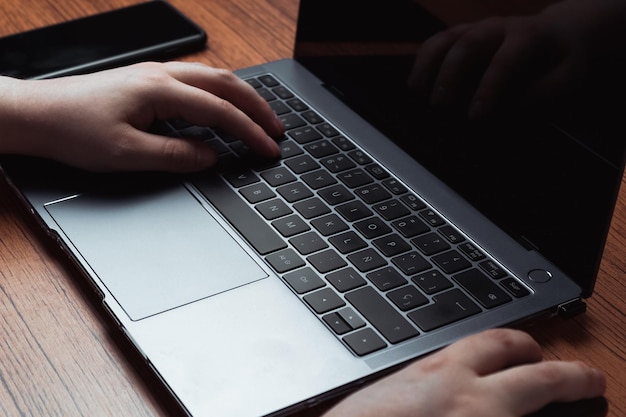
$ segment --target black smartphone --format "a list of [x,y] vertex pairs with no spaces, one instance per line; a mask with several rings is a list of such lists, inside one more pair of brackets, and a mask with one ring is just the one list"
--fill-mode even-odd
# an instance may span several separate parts
[[0,38],[0,74],[23,79],[39,79],[91,72],[146,60],[163,60],[202,49],[206,46],[207,36],[204,30],[167,2],[160,0],[155,0],[143,3]]

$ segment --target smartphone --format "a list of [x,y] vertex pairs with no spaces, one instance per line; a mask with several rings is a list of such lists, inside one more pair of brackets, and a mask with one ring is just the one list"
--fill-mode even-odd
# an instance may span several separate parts
[[160,0],[154,0],[143,3],[0,38],[0,74],[23,79],[39,79],[86,73],[147,60],[163,60],[206,48],[207,36],[204,30],[167,2]]

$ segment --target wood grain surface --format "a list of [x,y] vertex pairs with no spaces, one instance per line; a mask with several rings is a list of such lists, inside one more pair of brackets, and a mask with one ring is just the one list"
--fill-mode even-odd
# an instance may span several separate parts
[[[172,416],[181,414],[120,335],[109,328],[104,314],[90,288],[79,279],[80,275],[40,230],[6,184],[0,183],[0,416]],[[589,301],[587,314],[566,321],[559,319],[528,329],[544,347],[546,359],[582,360],[605,370],[608,376],[609,417],[626,417],[626,255],[626,187],[622,187],[595,293]],[[234,69],[290,56],[292,51],[298,0],[171,0],[173,4],[205,28],[209,36],[209,47],[204,51],[182,58],[187,61],[198,61],[214,66]],[[1,0],[0,5],[0,35],[5,35],[138,2],[130,0]],[[491,13],[525,13],[537,10],[543,2],[490,0],[458,2],[450,0],[423,0],[424,4],[447,22],[474,20]],[[299,417],[320,415],[325,405],[299,413]],[[451,12],[448,5],[463,3],[466,7]]]

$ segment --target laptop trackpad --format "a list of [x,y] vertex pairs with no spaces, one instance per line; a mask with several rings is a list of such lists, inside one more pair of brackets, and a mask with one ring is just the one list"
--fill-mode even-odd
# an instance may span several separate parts
[[265,272],[183,186],[179,186],[139,193],[89,194],[47,205],[47,210],[132,320],[137,320],[268,277]]

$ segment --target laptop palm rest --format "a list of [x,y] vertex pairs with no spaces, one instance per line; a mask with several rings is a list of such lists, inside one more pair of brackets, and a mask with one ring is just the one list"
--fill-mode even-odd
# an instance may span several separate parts
[[138,320],[268,277],[266,273],[182,185],[131,193],[118,193],[86,194],[48,204],[45,208],[76,248],[80,248],[80,255],[132,320]]

